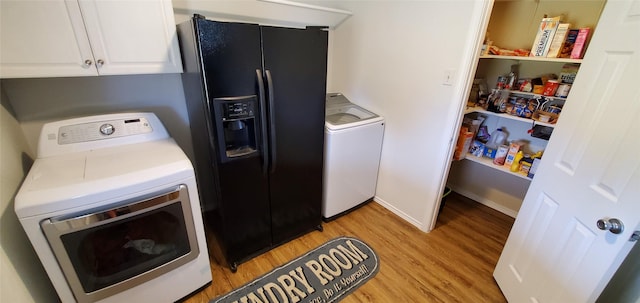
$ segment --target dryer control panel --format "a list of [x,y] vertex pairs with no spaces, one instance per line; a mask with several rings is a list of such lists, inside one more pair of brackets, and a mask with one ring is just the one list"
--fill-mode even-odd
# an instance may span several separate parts
[[137,118],[133,119],[124,119],[101,121],[79,124],[63,126],[59,128],[57,137],[58,141],[58,144],[70,144],[82,142],[107,139],[149,133],[153,131],[153,130],[146,118]]
[[170,139],[169,134],[155,114],[146,112],[111,114],[78,118],[58,121],[45,124],[42,129],[38,144],[37,157],[45,157],[75,152],[88,151],[97,149],[157,140]]

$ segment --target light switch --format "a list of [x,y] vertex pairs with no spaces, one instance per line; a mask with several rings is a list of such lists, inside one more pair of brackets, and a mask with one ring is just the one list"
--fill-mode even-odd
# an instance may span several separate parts
[[444,71],[443,80],[443,85],[452,86],[453,84],[454,79],[455,75],[455,70],[453,69],[448,69]]

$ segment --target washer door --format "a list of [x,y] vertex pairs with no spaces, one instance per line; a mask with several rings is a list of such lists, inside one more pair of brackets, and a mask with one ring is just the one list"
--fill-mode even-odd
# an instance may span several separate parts
[[339,125],[356,122],[363,120],[366,120],[378,117],[379,116],[363,108],[356,105],[349,105],[340,107],[328,109],[326,111],[325,121],[330,123],[334,125]]
[[87,214],[54,218],[42,221],[41,227],[57,259],[78,302],[94,302],[143,283],[179,267],[197,257],[199,253],[187,186],[181,185],[162,193],[123,203],[118,206]]

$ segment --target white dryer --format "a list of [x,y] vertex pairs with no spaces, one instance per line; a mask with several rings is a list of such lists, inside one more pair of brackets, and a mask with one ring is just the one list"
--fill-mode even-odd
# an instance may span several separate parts
[[153,113],[125,113],[72,119],[45,124],[40,135],[37,157],[15,199],[15,211],[62,302],[166,302],[178,300],[210,282],[212,278],[194,172],[190,161],[168,133]]
[[338,93],[329,93],[327,97],[325,127],[325,143],[323,187],[323,216],[327,221],[347,212],[364,203],[372,200],[375,194],[384,130],[384,118],[350,102],[346,97]]

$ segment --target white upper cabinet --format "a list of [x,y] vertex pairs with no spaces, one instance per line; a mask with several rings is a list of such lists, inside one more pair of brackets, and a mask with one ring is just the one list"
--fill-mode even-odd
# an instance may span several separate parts
[[182,68],[171,1],[165,0],[137,0],[131,1],[109,0],[3,0],[0,3],[0,78],[7,78],[93,76],[102,75],[164,73],[181,73]]

